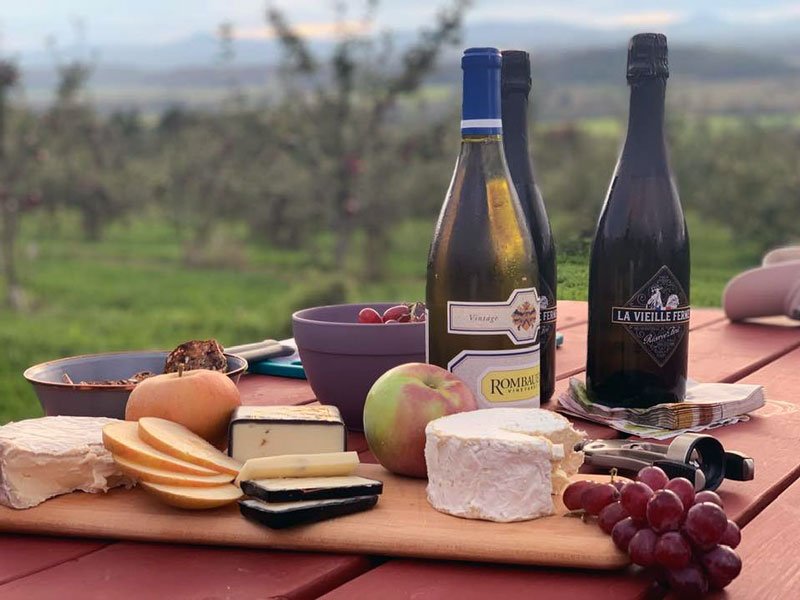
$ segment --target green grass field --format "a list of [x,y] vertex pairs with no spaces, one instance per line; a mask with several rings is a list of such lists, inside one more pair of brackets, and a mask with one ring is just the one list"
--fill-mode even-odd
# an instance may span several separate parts
[[[102,242],[86,242],[69,219],[63,219],[57,233],[44,221],[26,221],[18,264],[30,307],[20,313],[0,308],[0,344],[4,358],[0,363],[0,423],[42,414],[32,390],[22,377],[23,370],[34,363],[76,354],[125,349],[170,348],[187,339],[213,337],[228,345],[291,335],[290,314],[298,308],[341,301],[379,301],[423,299],[427,251],[433,226],[433,220],[402,223],[396,228],[385,281],[367,284],[359,278],[362,240],[356,240],[345,266],[334,272],[316,259],[332,241],[321,236],[314,252],[278,250],[249,243],[233,234],[223,249],[239,255],[237,268],[186,268],[182,262],[182,250],[171,229],[152,218],[112,227]],[[740,246],[726,229],[690,218],[693,261],[692,302],[695,306],[718,305],[722,287],[731,276],[757,260],[753,253]],[[559,255],[559,298],[585,300],[588,262],[586,255]]]

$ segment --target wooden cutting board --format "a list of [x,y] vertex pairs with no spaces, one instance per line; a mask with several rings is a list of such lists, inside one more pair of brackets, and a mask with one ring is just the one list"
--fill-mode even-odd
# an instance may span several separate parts
[[49,500],[32,509],[18,510],[0,507],[0,531],[82,537],[345,553],[603,569],[616,569],[628,564],[627,556],[616,549],[609,537],[592,521],[584,523],[579,518],[563,517],[564,507],[559,505],[560,515],[515,523],[498,523],[457,518],[435,511],[426,500],[425,481],[393,475],[378,465],[361,464],[356,474],[384,481],[384,492],[375,508],[365,512],[283,530],[272,530],[241,517],[237,504],[206,511],[188,511],[166,506],[140,489],[115,489],[106,494],[73,493]]

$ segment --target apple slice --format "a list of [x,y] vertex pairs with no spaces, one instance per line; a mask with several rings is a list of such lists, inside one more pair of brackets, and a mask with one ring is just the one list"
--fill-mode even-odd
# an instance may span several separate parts
[[207,476],[182,473],[152,467],[134,462],[120,456],[112,455],[114,460],[122,472],[135,479],[152,483],[192,487],[210,487],[222,485],[232,482],[233,476],[229,474],[216,474]]
[[235,502],[243,496],[241,490],[236,486],[231,484],[209,487],[194,487],[167,485],[142,481],[140,486],[168,505],[186,509],[207,509],[219,507]]
[[140,438],[152,446],[170,455],[208,468],[218,472],[226,473],[236,476],[241,468],[241,463],[223,453],[208,442],[181,424],[155,417],[143,417],[138,422],[138,433]]
[[105,448],[113,454],[150,467],[182,473],[187,473],[196,475],[209,476],[217,475],[219,472],[180,459],[155,449],[143,441],[138,434],[138,426],[136,422],[121,421],[107,425],[103,428],[103,441]]

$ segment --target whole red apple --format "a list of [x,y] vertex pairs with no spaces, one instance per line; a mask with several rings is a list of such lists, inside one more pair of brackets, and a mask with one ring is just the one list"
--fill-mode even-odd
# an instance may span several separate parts
[[446,415],[477,409],[477,403],[469,387],[450,372],[437,366],[423,363],[409,363],[392,368],[381,376],[373,385],[367,396],[363,413],[364,432],[370,449],[382,466],[395,473],[423,478],[427,476],[426,462],[424,457],[425,437],[425,427],[429,421]]

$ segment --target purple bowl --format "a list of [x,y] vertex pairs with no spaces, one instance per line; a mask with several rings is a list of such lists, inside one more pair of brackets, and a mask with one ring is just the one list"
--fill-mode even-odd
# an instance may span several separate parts
[[374,303],[324,306],[298,311],[292,316],[294,337],[308,381],[319,402],[338,407],[349,430],[363,431],[363,408],[367,394],[374,382],[386,371],[401,364],[425,361],[425,323],[408,323],[388,325],[358,323],[358,314],[364,307],[372,307],[380,312],[399,303]]

